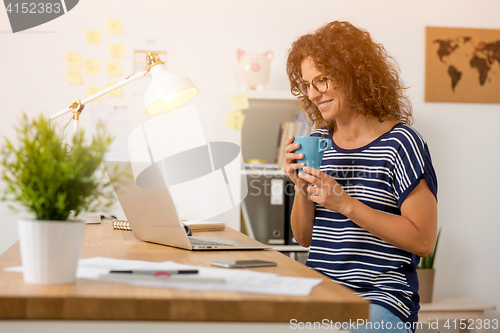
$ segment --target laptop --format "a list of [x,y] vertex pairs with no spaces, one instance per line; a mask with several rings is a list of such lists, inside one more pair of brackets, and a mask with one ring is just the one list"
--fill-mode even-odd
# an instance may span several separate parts
[[[147,171],[150,180],[140,176],[137,180],[142,186],[137,185],[134,179],[130,162],[104,161],[106,171],[112,181],[112,185],[135,237],[140,240],[190,250],[259,250],[273,247],[260,244],[254,244],[213,237],[188,236],[183,224],[179,218],[168,187],[164,181],[157,165],[150,166]],[[130,176],[116,180],[112,179],[124,172]]]

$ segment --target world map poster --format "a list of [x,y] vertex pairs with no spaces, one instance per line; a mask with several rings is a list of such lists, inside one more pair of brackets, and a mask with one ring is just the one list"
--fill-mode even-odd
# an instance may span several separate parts
[[500,30],[488,29],[449,28],[439,27],[426,27],[426,67],[425,90],[425,101],[432,102],[460,102],[483,103],[500,103]]

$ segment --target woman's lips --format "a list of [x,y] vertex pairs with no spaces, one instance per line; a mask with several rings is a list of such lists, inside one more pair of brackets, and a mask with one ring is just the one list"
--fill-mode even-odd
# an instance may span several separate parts
[[322,102],[317,104],[318,109],[321,111],[325,109],[332,101],[333,100],[329,100],[329,101]]

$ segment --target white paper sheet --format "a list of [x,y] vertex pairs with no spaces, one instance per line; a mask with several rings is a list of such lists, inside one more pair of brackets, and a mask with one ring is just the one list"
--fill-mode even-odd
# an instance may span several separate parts
[[[169,288],[190,290],[207,291],[215,290],[220,291],[266,294],[293,296],[308,296],[314,287],[321,283],[323,279],[282,276],[277,274],[258,272],[245,269],[232,269],[189,266],[170,261],[160,262],[153,262],[134,260],[125,260],[97,257],[92,258],[80,259],[77,271],[77,278],[96,280],[100,280],[102,275],[106,275],[105,281],[126,283],[137,286]],[[190,275],[190,279],[197,277],[201,279],[212,278],[224,279],[225,283],[195,282],[182,282],[165,278],[152,279],[147,276],[143,279],[138,278],[136,274],[133,278],[128,279],[126,274],[116,277],[107,275],[110,270],[174,270],[176,269],[197,269],[199,273],[195,275]],[[22,272],[22,267],[11,267],[3,270],[8,271]]]

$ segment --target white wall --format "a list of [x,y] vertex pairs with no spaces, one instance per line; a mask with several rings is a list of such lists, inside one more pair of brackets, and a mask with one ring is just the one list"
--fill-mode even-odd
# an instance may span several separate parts
[[[53,21],[23,33],[11,34],[6,13],[0,9],[0,115],[0,133],[11,138],[13,134],[12,125],[21,110],[33,115],[40,112],[49,115],[65,107],[67,102],[84,94],[80,87],[70,87],[64,82],[65,53],[82,44],[85,29],[105,29],[107,19],[118,18],[123,19],[126,42],[130,44],[139,37],[160,36],[171,44],[171,71],[189,76],[201,90],[195,101],[208,140],[232,141],[236,134],[224,126],[228,110],[222,107],[229,92],[237,88],[233,76],[237,48],[256,52],[275,51],[269,89],[288,89],[284,66],[287,50],[297,37],[331,20],[344,19],[366,29],[398,59],[414,105],[416,121],[414,127],[422,133],[429,143],[439,181],[439,223],[443,230],[437,261],[438,276],[435,297],[477,297],[500,306],[500,289],[497,284],[500,276],[500,243],[498,239],[500,227],[497,211],[497,189],[500,185],[498,169],[500,132],[495,130],[500,121],[500,105],[493,104],[424,103],[425,26],[438,26],[500,29],[500,2],[493,0],[459,1],[455,0],[441,1],[360,0],[356,1],[331,0],[219,1],[186,0],[182,1],[150,1],[86,0],[80,2],[71,12]],[[16,241],[15,215],[7,211],[5,203],[0,203],[0,253]],[[500,309],[486,314],[491,318],[500,318]],[[146,14],[148,6],[155,10]]]

